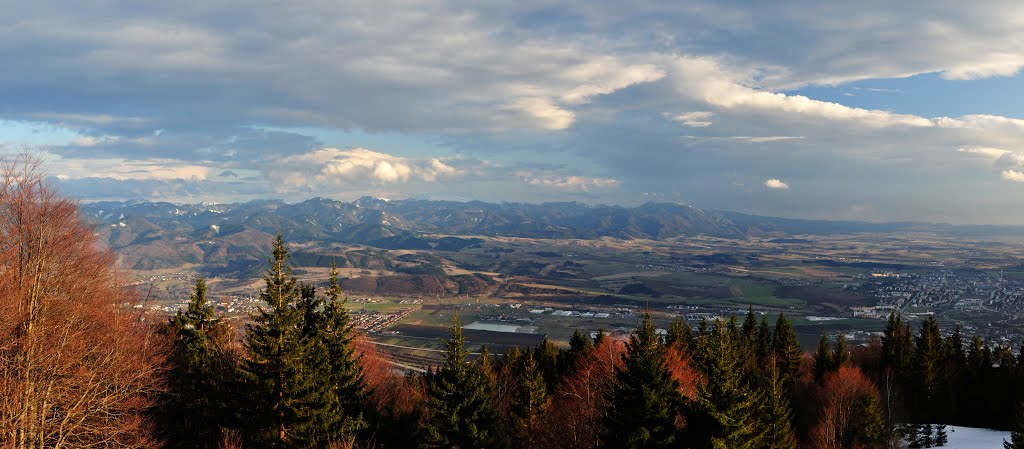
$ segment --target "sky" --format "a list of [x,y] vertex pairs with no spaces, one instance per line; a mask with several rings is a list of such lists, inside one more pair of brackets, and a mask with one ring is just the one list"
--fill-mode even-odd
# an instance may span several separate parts
[[852,220],[1024,224],[1024,1],[936,0],[926,2],[785,0],[771,2],[692,0],[614,2],[602,0],[487,2],[459,0],[290,1],[228,0],[145,2],[130,0],[0,2],[0,134],[0,158],[31,150],[42,157],[60,189],[84,201],[140,198],[181,202],[226,202],[270,198],[298,201],[319,195],[348,201],[360,196],[526,202],[566,201],[630,205],[656,201],[777,216]]

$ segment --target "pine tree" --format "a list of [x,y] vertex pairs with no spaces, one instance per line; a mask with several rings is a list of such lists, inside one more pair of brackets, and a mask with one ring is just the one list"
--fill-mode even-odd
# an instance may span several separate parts
[[605,416],[606,431],[602,437],[604,447],[629,449],[674,447],[676,437],[675,420],[678,414],[678,384],[671,376],[666,366],[664,356],[665,347],[656,333],[650,314],[646,313],[642,322],[630,337],[621,368],[616,368],[614,385],[609,395],[609,409]]
[[420,429],[420,447],[424,449],[481,449],[487,447],[492,415],[487,398],[487,394],[483,380],[477,371],[467,363],[468,352],[465,347],[465,343],[457,312],[453,318],[453,324],[450,329],[451,337],[444,342],[447,349],[443,364],[437,371],[429,372],[427,376],[428,414]]
[[888,430],[887,426],[879,399],[875,395],[868,394],[862,395],[857,399],[857,403],[855,411],[855,421],[851,427],[854,438],[858,444],[852,447],[883,447],[888,435]]
[[1011,430],[1011,440],[1003,442],[1004,449],[1024,449],[1024,403],[1021,403],[1017,406]]
[[921,445],[925,448],[930,448],[934,445],[933,432],[933,426],[930,424],[923,424],[921,434],[922,435],[921,439],[922,441]]
[[517,432],[517,446],[526,449],[531,449],[539,446],[538,436],[540,427],[550,408],[550,398],[543,378],[532,355],[528,353],[521,361],[519,369],[518,384],[511,406]]
[[248,410],[249,424],[252,428],[247,434],[259,445],[266,445],[275,448],[305,447],[311,444],[312,432],[317,425],[314,411],[322,407],[322,398],[316,394],[318,380],[307,372],[306,358],[310,353],[303,335],[304,325],[303,310],[298,307],[301,293],[288,262],[288,251],[284,244],[282,235],[278,233],[273,245],[273,255],[270,268],[264,276],[266,287],[259,295],[267,308],[261,307],[251,316],[252,322],[246,326],[244,346],[247,352],[242,372],[252,394],[252,409]]
[[943,343],[940,330],[937,321],[931,316],[922,323],[919,333],[916,338],[913,359],[913,366],[914,372],[913,383],[916,387],[917,409],[925,411],[925,419],[935,419],[934,413],[928,412],[937,406],[938,392],[945,379],[941,362],[942,358]]
[[791,324],[784,314],[780,313],[777,320],[772,338],[772,344],[773,350],[780,363],[786,384],[789,385],[794,379],[800,368],[802,355],[796,334]]
[[945,347],[947,352],[947,359],[957,367],[962,367],[966,365],[967,361],[967,356],[964,346],[964,342],[960,325],[957,325],[947,339]]
[[359,359],[355,352],[353,340],[354,336],[353,325],[343,297],[336,264],[332,264],[326,298],[321,303],[319,339],[321,339],[327,360],[327,383],[330,393],[329,409],[331,418],[328,422],[330,439],[337,443],[351,443],[356,433],[367,427],[363,412],[366,405],[367,394]]
[[973,335],[968,352],[968,365],[975,373],[975,377],[979,373],[984,373],[992,369],[993,364],[991,348],[986,345],[979,335]]
[[920,431],[921,429],[918,424],[906,424],[905,427],[905,438],[908,443],[908,448],[913,449],[917,449],[922,447]]
[[762,316],[755,335],[755,347],[757,360],[768,360],[769,358],[774,356],[772,349],[772,332],[766,316]]
[[815,382],[819,385],[823,383],[825,375],[831,371],[833,366],[831,344],[828,337],[823,333],[820,338],[817,348],[814,355],[813,373]]
[[944,424],[940,424],[936,426],[936,430],[935,447],[944,447],[948,442],[948,435],[946,429],[947,426]]
[[576,329],[569,341],[570,347],[569,353],[573,356],[574,361],[581,356],[589,354],[594,349],[594,341],[588,336],[584,334],[581,330]]
[[911,338],[908,328],[904,325],[901,315],[894,313],[889,316],[882,340],[882,364],[883,368],[890,368],[901,378],[909,374],[909,370],[912,362],[913,347]]
[[1012,348],[1008,345],[997,345],[993,351],[993,357],[994,361],[1000,368],[1007,369],[1013,369],[1016,365],[1016,357],[1013,352]]
[[765,421],[767,425],[764,445],[765,449],[794,449],[798,446],[792,423],[792,412],[788,398],[784,389],[782,375],[776,359],[773,354],[767,361],[768,389],[768,401],[765,408]]
[[578,361],[592,352],[594,348],[594,340],[592,339],[582,331],[578,329],[574,331],[569,343],[569,351],[559,351],[559,379],[572,371]]
[[744,342],[752,346],[757,326],[757,322],[752,305],[748,305],[748,310],[741,328],[741,336]]
[[680,346],[681,348],[688,349],[692,346],[694,339],[693,331],[682,316],[676,316],[670,323],[666,333],[665,341],[667,346],[676,345]]
[[747,384],[739,369],[741,365],[739,344],[729,326],[721,321],[716,321],[699,352],[707,355],[698,359],[697,364],[707,381],[697,386],[696,397],[693,404],[696,414],[708,417],[711,423],[710,428],[702,430],[707,434],[694,436],[691,432],[689,445],[693,447],[708,447],[718,449],[741,449],[762,447],[765,439],[766,423],[760,422],[759,416],[764,399],[758,390]]
[[533,356],[544,378],[549,390],[553,390],[560,380],[563,366],[560,362],[565,359],[562,354],[562,350],[546,337],[541,344],[533,349]]
[[227,356],[218,348],[218,340],[226,339],[230,331],[216,316],[207,298],[207,287],[203,278],[198,278],[186,310],[177,312],[169,321],[167,329],[173,341],[168,360],[167,386],[159,417],[167,423],[162,426],[167,432],[164,436],[169,447],[209,447],[214,445],[230,411],[223,394],[228,380]]
[[849,355],[846,338],[842,333],[837,333],[835,336],[835,343],[833,346],[833,352],[831,358],[831,370],[834,371],[846,365],[849,361]]

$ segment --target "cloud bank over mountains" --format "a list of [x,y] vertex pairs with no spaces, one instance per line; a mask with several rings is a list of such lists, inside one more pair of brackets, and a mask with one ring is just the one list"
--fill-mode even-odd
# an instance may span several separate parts
[[[634,204],[653,198],[756,213],[817,218],[1005,223],[1024,223],[1018,203],[1024,188],[1024,110],[1002,105],[967,109],[964,92],[1024,87],[1018,74],[1024,62],[1024,4],[1010,1],[963,2],[939,0],[923,5],[794,0],[770,3],[688,0],[675,2],[535,1],[495,4],[452,0],[429,3],[404,1],[276,3],[221,0],[163,5],[114,0],[103,2],[39,2],[4,5],[16,13],[0,20],[0,55],[6,63],[0,75],[0,152],[13,153],[27,145],[42,150],[65,190],[86,199],[144,196],[183,201],[230,201],[272,196],[293,200],[320,195],[348,199],[363,195],[519,201],[579,201]],[[923,89],[936,90],[929,101],[907,100]]]

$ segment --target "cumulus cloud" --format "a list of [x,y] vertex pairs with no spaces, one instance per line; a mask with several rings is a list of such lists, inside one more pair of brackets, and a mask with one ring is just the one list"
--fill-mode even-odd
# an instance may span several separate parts
[[764,184],[767,188],[772,189],[778,189],[787,190],[791,187],[788,184],[776,178],[772,178],[765,181]]
[[444,177],[459,175],[458,170],[439,159],[419,160],[400,157],[363,148],[345,149],[326,148],[280,159],[267,169],[267,173],[276,181],[292,186],[306,186],[318,184],[335,185],[349,183],[392,184],[414,181],[435,182]]
[[[952,103],[965,84],[943,80],[1012,76],[1024,61],[1024,3],[982,4],[943,0],[896,9],[881,3],[791,1],[770,4],[685,0],[624,6],[617,2],[569,0],[559,4],[376,1],[370,6],[315,0],[301,4],[184,1],[184,7],[168,8],[114,0],[87,7],[38,1],[19,6],[19,16],[0,27],[0,52],[8,56],[0,77],[1,119],[43,122],[63,128],[6,132],[4,142],[41,144],[62,158],[53,165],[69,180],[79,179],[91,170],[124,179],[206,179],[192,184],[208,189],[236,179],[209,175],[230,169],[246,183],[260,170],[276,185],[308,195],[354,185],[419,193],[432,187],[466,199],[491,190],[495,199],[521,200],[542,191],[574,198],[588,189],[599,202],[630,202],[647,192],[660,192],[666,201],[690,201],[700,206],[822,217],[847,210],[849,204],[873,204],[860,218],[962,220],[1024,221],[1010,193],[991,192],[991,179],[1004,171],[1023,172],[1024,120],[992,114],[954,115],[964,108]],[[905,78],[923,74],[950,93],[932,104],[885,103],[885,95],[820,97],[834,87],[858,93],[875,88],[846,84],[859,80]],[[763,181],[762,173],[787,173],[799,179],[800,189],[751,203],[745,193]],[[540,160],[576,170],[520,173],[520,164]],[[499,159],[506,167],[468,168],[461,158]],[[408,158],[365,148],[402,148]],[[981,194],[994,198],[986,205],[973,200]]]
[[1024,171],[1013,170],[1011,169],[1002,171],[1002,178],[1008,180],[1018,182],[1024,182]]

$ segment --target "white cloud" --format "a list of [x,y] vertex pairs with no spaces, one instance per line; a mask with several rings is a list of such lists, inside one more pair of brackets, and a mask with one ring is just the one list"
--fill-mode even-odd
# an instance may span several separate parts
[[694,127],[707,127],[713,123],[709,120],[715,115],[711,112],[705,111],[695,111],[693,112],[689,112],[672,115],[665,113],[666,117],[685,126]]
[[765,181],[764,184],[767,188],[772,189],[780,189],[787,190],[791,187],[788,184],[776,178],[772,178]]
[[52,174],[63,179],[106,178],[122,181],[127,180],[204,180],[210,178],[215,171],[213,167],[202,165],[187,161],[160,158],[152,159],[138,159],[132,160],[121,158],[61,158],[55,155],[49,154],[45,158]]
[[93,136],[80,136],[72,140],[71,144],[74,145],[86,147],[92,147],[100,145],[116,143],[121,139],[117,136],[104,135],[99,137]]
[[435,182],[444,177],[459,175],[459,171],[437,158],[426,160],[418,160],[395,156],[363,148],[346,149],[324,148],[305,153],[280,159],[267,169],[268,174],[276,180],[291,186],[306,186],[318,184],[335,185],[349,183],[391,184],[414,181]]
[[572,89],[561,97],[562,101],[569,104],[579,104],[589,102],[593,97],[612,93],[636,84],[653,82],[663,78],[667,73],[659,67],[652,64],[631,65],[611,71],[608,69],[621,64],[613,57],[603,57],[588,62],[567,72],[567,78],[579,80],[591,80]]
[[960,152],[974,154],[990,159],[995,160],[1011,152],[1004,149],[989,147],[964,147],[957,150]]
[[941,75],[943,78],[955,80],[969,80],[999,76],[1011,76],[1016,75],[1024,64],[1024,55],[1019,54],[1001,53],[997,52],[985,55],[981,59],[952,67],[943,71]]
[[573,192],[587,192],[593,189],[600,189],[616,187],[621,183],[618,180],[610,178],[590,177],[574,175],[560,175],[548,173],[539,174],[528,172],[520,172],[516,174],[527,183],[531,185]]
[[543,98],[520,98],[509,103],[508,108],[512,110],[520,112],[531,118],[539,127],[549,130],[563,130],[571,126],[575,120],[575,113],[560,107],[551,101]]
[[1009,169],[1002,171],[1002,178],[1008,180],[1018,182],[1024,182],[1024,171],[1021,171]]

